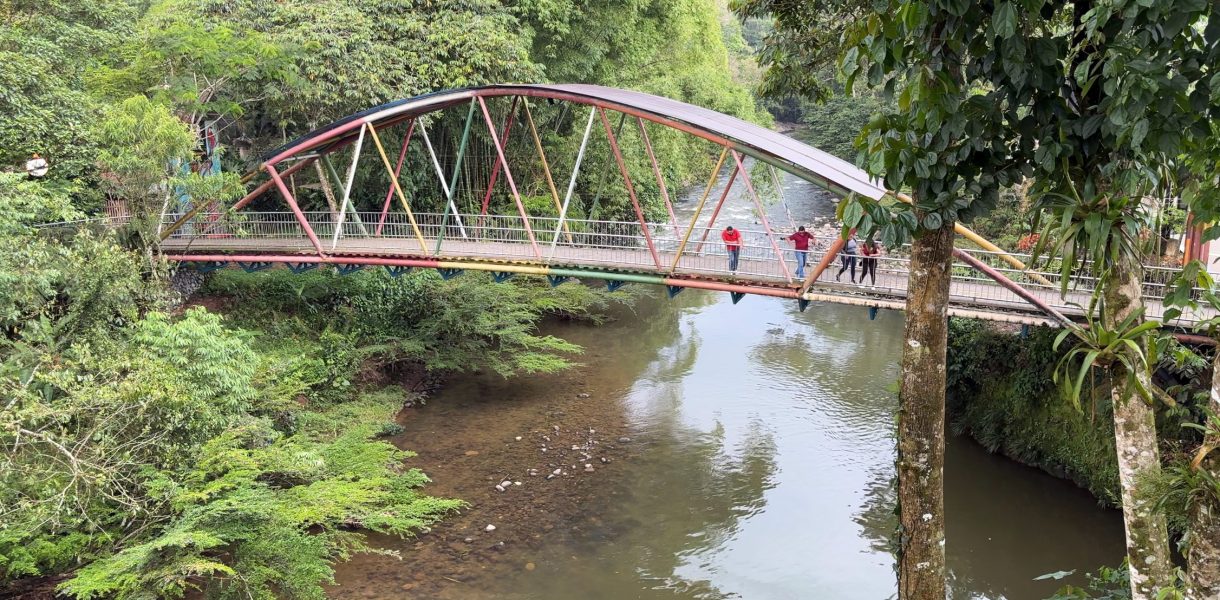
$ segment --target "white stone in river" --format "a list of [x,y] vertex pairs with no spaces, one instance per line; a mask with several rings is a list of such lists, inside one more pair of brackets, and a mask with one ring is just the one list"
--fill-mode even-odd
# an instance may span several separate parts
[[522,485],[522,482],[518,481],[514,481],[516,482],[513,482],[513,485],[519,486]]
[[499,485],[506,488],[512,485],[512,481],[508,480],[504,481]]
[[495,488],[497,491],[501,492],[505,491],[505,488],[501,485],[496,485]]
[[551,473],[554,475],[560,475],[562,471],[562,470],[557,468]]
[[518,441],[522,440],[522,436],[517,436],[516,435],[515,440]]
[[494,531],[496,528],[493,524],[489,524],[485,527],[485,531],[488,532]]

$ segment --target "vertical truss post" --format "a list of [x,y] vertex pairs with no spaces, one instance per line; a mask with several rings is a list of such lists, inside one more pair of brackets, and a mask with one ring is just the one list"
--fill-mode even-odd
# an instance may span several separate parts
[[[529,107],[528,102],[525,98],[522,98],[522,103],[527,122],[537,151],[542,164],[546,182],[553,198],[557,211],[562,210],[561,201],[553,179],[550,167],[538,132]],[[565,224],[561,224],[565,232],[569,244],[572,243],[572,238],[571,233]]]
[[266,169],[272,179],[294,214],[320,257],[324,257],[325,253],[322,245],[305,216],[300,209],[294,197],[273,165],[266,165]]
[[599,108],[600,117],[605,130],[615,159],[621,172],[628,195],[640,224],[642,232],[651,255],[658,270],[661,268],[661,262],[647,224],[646,219],[638,199],[624,159],[607,117],[604,109]]
[[366,128],[371,127],[366,124],[360,131],[355,144],[353,158],[348,170],[347,177],[340,206],[340,210],[333,235],[332,242],[332,252],[336,249],[338,240],[341,235],[346,215],[346,210],[350,200],[350,194],[360,157],[365,135]]
[[[674,260],[669,270],[670,275],[676,271],[682,255],[704,206],[716,181],[726,159],[728,154],[727,146],[720,155],[698,204],[690,224],[687,229],[677,250]],[[671,299],[673,295],[671,292]]]
[[380,237],[387,217],[392,197],[397,183],[400,170],[404,163],[408,148],[415,126],[415,119],[411,119],[409,123],[408,130],[403,143],[397,163],[392,175],[392,182],[387,192],[383,207],[375,234],[376,236]]
[[523,222],[526,233],[536,257],[541,260],[542,256],[530,225],[528,215],[525,209],[516,186],[504,153],[504,149],[495,131],[494,124],[484,100],[480,95],[477,99],[489,130],[500,163]]
[[[469,108],[455,162],[453,174],[449,184],[449,188],[451,203],[453,202],[453,195],[456,194],[456,190],[463,160],[468,141],[476,104],[472,97]],[[445,215],[442,220],[441,229],[435,248],[434,255],[439,255],[441,250],[444,235],[448,225],[448,213],[446,209]],[[456,216],[457,209],[454,204],[454,210]],[[466,236],[464,229],[462,234],[465,239]]]
[[740,153],[733,149],[732,153],[738,170],[742,175],[743,182],[752,198],[769,241],[783,272],[785,279],[791,283],[792,277],[785,259],[773,234],[760,199],[752,183],[748,170],[746,170]]
[[734,183],[740,168],[735,164],[725,187],[718,200],[707,226],[704,231],[700,241],[696,248],[696,252],[701,252],[711,230],[714,226],[720,212]]
[[679,230],[675,212],[662,174],[647,132],[644,120],[640,117],[636,118],[654,174],[657,180],[660,192],[676,235],[677,235]]
[[580,169],[585,153],[597,110],[592,106],[575,162],[567,191],[559,213],[559,220],[554,233],[548,260],[553,259],[562,225],[565,221],[568,209],[573,195]]
[[393,172],[387,155],[374,127],[368,123],[364,123],[372,137],[377,148],[385,168],[392,178],[393,188],[397,195],[407,214],[410,223],[421,248],[425,255],[427,254],[427,246],[418,225],[402,190],[397,177]]
[[[602,169],[594,199],[587,218],[593,220],[600,205],[600,201],[605,182],[609,172],[611,163],[613,160],[613,156],[608,154],[605,165]],[[621,113],[619,121],[616,127],[616,134],[621,135],[622,129],[625,122],[626,113]]]
[[439,253],[440,247],[447,228],[450,209],[456,219],[460,234],[464,238],[468,237],[457,210],[450,187],[445,179],[443,171],[440,165],[423,123],[421,121],[420,130],[428,153],[447,201],[440,231],[438,236],[436,253]]
[[[488,186],[482,203],[480,215],[486,215],[489,208],[490,199],[497,181],[500,170],[502,166],[501,163],[493,161],[493,168],[489,180]],[[500,137],[506,147],[509,138],[519,97],[514,95],[503,129],[503,133]],[[496,138],[494,126],[490,124],[490,116],[486,116],[489,123],[489,129],[494,141]],[[478,101],[481,106],[484,113],[487,113],[485,102],[479,96]],[[501,154],[500,143],[496,141],[497,152]]]

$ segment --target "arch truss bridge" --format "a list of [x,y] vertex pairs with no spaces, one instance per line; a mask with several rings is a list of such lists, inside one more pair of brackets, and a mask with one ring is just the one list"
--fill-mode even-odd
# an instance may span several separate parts
[[[785,238],[796,224],[785,202],[786,222],[771,223],[762,192],[765,187],[784,200],[778,170],[840,196],[853,193],[875,199],[910,200],[886,190],[853,165],[775,131],[701,107],[634,91],[588,85],[496,85],[433,93],[376,107],[318,129],[271,152],[259,167],[269,177],[229,209],[166,205],[159,228],[164,256],[206,270],[230,265],[255,270],[281,265],[299,271],[329,265],[344,273],[365,268],[384,268],[397,275],[413,268],[437,269],[447,278],[467,270],[490,271],[498,282],[517,274],[545,275],[554,285],[567,279],[602,280],[611,290],[627,282],[666,285],[671,296],[686,287],[730,292],[735,302],[748,293],[787,298],[804,308],[812,301],[901,309],[906,299],[908,261],[902,248],[890,249],[878,259],[876,285],[839,283],[828,269],[844,243],[835,236],[823,236],[808,253],[808,274],[797,277],[795,250]],[[957,231],[982,249],[957,249],[951,292],[951,314],[1013,323],[1058,325],[1080,315],[1077,304],[1086,306],[1095,281],[1083,275],[1073,279],[1066,298],[1060,296],[1058,270],[1034,271],[1027,268],[1028,257],[1007,253],[959,225]],[[653,141],[686,136],[700,139],[718,158],[706,184],[679,207]],[[739,268],[730,272],[724,245],[720,241],[721,213],[732,188],[748,198],[754,213],[751,226],[743,227]],[[1172,269],[1148,267],[1144,289],[1149,318],[1159,318]],[[598,219],[598,206],[607,177],[627,196],[626,219]],[[663,218],[650,219],[641,195],[644,186],[664,203]],[[305,194],[327,199],[325,210],[307,210],[300,201]],[[374,187],[378,206],[359,208],[357,198],[368,198]],[[438,136],[443,118],[461,124]],[[1187,325],[1205,316],[1186,314],[1176,324]],[[442,210],[421,210],[423,195]],[[595,196],[591,209],[578,206],[581,197]],[[549,128],[567,126],[569,136],[552,135]],[[555,114],[550,120],[534,119],[544,111]]]

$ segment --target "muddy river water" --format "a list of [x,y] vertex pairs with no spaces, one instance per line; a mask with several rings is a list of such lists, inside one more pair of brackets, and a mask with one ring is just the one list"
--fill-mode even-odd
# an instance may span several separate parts
[[[802,314],[791,301],[751,296],[734,305],[727,295],[687,290],[672,300],[649,297],[604,326],[551,324],[548,331],[584,346],[583,366],[561,375],[507,379],[477,376],[452,380],[423,407],[405,410],[397,443],[420,454],[412,462],[434,477],[429,493],[464,498],[471,507],[417,540],[375,540],[401,556],[364,555],[340,567],[333,595],[340,598],[673,599],[879,599],[893,597],[896,587],[891,542],[894,530],[894,425],[902,314],[882,310],[873,321],[864,308],[815,304]],[[945,475],[948,565],[953,599],[1044,599],[1065,582],[1034,580],[1054,571],[1086,572],[1122,560],[1121,517],[1070,484],[990,454],[968,440],[950,438]],[[826,215],[831,201],[789,181],[791,212]],[[754,217],[741,199],[731,200],[725,222],[747,224]],[[505,480],[521,483],[501,492],[493,488]]]

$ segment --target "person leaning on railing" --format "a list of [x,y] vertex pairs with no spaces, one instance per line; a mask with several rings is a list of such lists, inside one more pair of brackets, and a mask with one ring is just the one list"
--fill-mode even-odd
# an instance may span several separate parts
[[726,248],[728,256],[728,264],[730,272],[735,272],[738,267],[742,238],[740,231],[735,229],[730,225],[723,230],[721,236]]
[[796,232],[785,239],[793,241],[797,266],[795,274],[797,278],[804,278],[808,254],[811,242],[815,242],[814,236],[806,231],[805,226],[800,226]]

